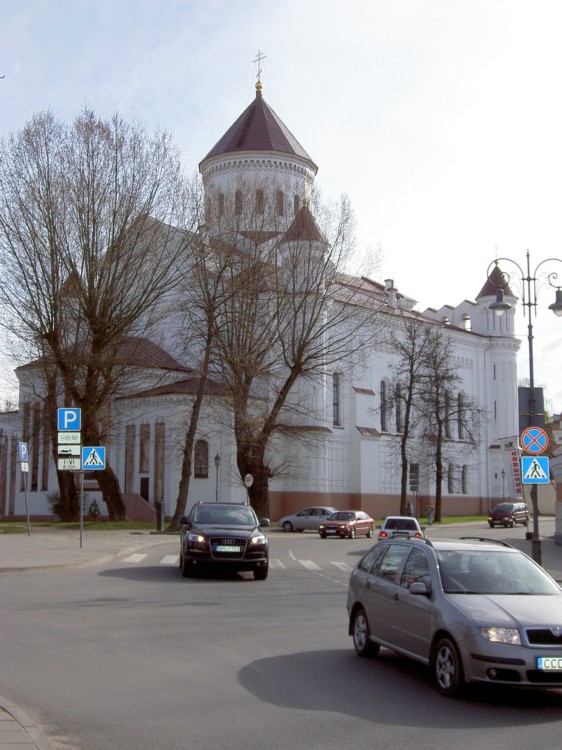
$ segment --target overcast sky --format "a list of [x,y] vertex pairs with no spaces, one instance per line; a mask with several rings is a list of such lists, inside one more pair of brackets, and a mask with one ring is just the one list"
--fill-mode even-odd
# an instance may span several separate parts
[[[59,118],[70,122],[86,104],[105,117],[117,111],[127,119],[139,118],[150,130],[159,125],[172,132],[190,173],[254,97],[256,52],[263,50],[263,96],[319,166],[318,182],[326,198],[348,193],[356,213],[359,249],[381,246],[385,258],[379,280],[392,277],[399,290],[419,301],[418,310],[474,299],[484,284],[489,264],[497,257],[508,257],[523,265],[529,248],[533,267],[546,258],[562,258],[562,2],[556,0],[210,0],[0,0],[0,138],[22,127],[36,111],[48,108]],[[539,292],[538,314],[534,320],[536,381],[545,385],[554,411],[562,411],[562,322],[548,310],[555,292],[543,286]],[[516,330],[523,337],[519,377],[528,377],[526,320],[521,309]],[[562,285],[562,262],[542,266],[557,272]]]

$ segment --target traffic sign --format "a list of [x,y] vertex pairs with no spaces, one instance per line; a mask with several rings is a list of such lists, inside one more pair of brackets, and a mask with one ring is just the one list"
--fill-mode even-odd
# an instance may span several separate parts
[[534,455],[543,453],[548,446],[548,435],[541,427],[531,426],[524,430],[521,435],[521,445],[523,450]]
[[18,444],[19,459],[20,463],[28,463],[29,459],[28,447],[26,442],[21,442],[21,440]]
[[58,444],[80,444],[81,440],[81,432],[58,432]]
[[81,446],[79,445],[69,444],[71,445],[58,445],[58,456],[81,456]]
[[105,470],[105,447],[99,446],[92,447],[82,447],[82,470]]
[[81,471],[81,461],[80,457],[59,457],[57,462],[57,466],[59,471]]
[[550,480],[549,458],[544,456],[527,456],[521,458],[522,472],[522,480],[524,484],[548,484]]
[[81,408],[58,408],[57,412],[58,422],[58,431],[80,431],[81,427]]

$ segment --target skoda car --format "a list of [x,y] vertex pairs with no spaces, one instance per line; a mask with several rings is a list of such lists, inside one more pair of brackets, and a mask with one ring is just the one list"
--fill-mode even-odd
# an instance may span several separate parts
[[303,509],[294,514],[288,515],[279,519],[278,524],[285,532],[295,531],[300,532],[307,530],[312,530],[317,531],[320,524],[328,518],[332,513],[337,512],[337,508],[326,506],[312,506]]
[[213,567],[241,571],[252,571],[256,580],[265,580],[268,574],[269,558],[269,541],[259,526],[269,526],[269,519],[265,518],[259,520],[250,505],[208,502],[199,502],[194,505],[189,515],[180,517],[180,567],[184,577],[190,577],[197,570]]
[[544,570],[526,555],[503,542],[473,538],[435,541],[412,539],[391,539],[377,543],[360,561],[351,573],[348,592],[349,633],[359,656],[375,656],[382,646],[430,666],[438,691],[447,696],[459,696],[468,682],[529,687],[562,688],[562,589]]
[[390,516],[386,518],[381,526],[377,526],[380,530],[378,534],[378,539],[380,540],[397,536],[402,537],[414,537],[421,538],[424,536],[423,529],[426,527],[421,527],[417,519],[409,516]]

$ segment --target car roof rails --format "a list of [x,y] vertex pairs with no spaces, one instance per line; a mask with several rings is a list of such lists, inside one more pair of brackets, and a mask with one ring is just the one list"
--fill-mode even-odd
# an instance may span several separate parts
[[470,536],[464,536],[459,538],[459,540],[473,541],[477,541],[491,543],[506,547],[511,549],[515,549],[512,545],[507,542],[503,540],[487,538],[486,537]]

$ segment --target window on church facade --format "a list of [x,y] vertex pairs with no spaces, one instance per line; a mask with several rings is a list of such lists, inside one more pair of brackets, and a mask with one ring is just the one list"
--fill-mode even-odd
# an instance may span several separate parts
[[224,215],[225,209],[225,198],[224,193],[219,193],[218,198],[218,213],[219,217]]
[[341,415],[341,378],[340,374],[336,372],[337,373],[333,373],[333,425],[338,426],[342,426]]
[[451,494],[455,493],[454,486],[454,465],[449,463],[448,468],[447,477],[448,493]]
[[240,216],[242,213],[243,202],[242,191],[238,190],[235,194],[235,212],[237,216]]
[[462,494],[468,494],[468,466],[463,464],[461,472],[461,488]]
[[257,214],[263,215],[264,211],[265,198],[263,189],[257,189],[255,196],[255,209]]
[[276,210],[277,216],[284,216],[285,211],[284,202],[284,194],[282,190],[278,190],[276,194]]
[[208,444],[206,440],[199,440],[195,443],[194,452],[194,478],[208,478],[209,473],[208,464],[208,457],[209,453],[208,448]]
[[300,207],[300,202],[299,197],[300,196],[296,195],[294,197],[294,211],[295,215],[297,215],[299,211]]
[[397,433],[403,433],[404,429],[402,409],[403,405],[401,384],[397,382],[395,392],[395,409],[396,429]]
[[388,399],[387,382],[383,379],[380,384],[380,405],[381,431],[386,433],[388,430]]
[[452,435],[451,424],[451,415],[452,395],[450,391],[446,391],[444,401],[444,418],[445,434],[446,438],[451,439]]
[[463,440],[465,437],[465,426],[464,422],[465,416],[464,411],[464,394],[460,391],[457,398],[457,418],[458,436],[459,440]]

